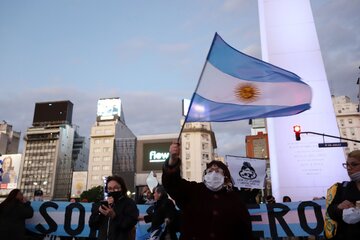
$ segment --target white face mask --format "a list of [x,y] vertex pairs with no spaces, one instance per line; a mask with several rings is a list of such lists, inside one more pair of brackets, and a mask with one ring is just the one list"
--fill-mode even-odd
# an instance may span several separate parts
[[207,173],[204,177],[204,183],[209,190],[214,191],[218,191],[223,187],[224,181],[224,176],[220,173],[214,171]]

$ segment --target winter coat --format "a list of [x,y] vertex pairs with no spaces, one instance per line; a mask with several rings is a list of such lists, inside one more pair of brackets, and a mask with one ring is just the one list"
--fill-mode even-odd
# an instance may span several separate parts
[[147,211],[148,215],[144,215],[144,220],[146,223],[151,222],[151,227],[147,230],[150,232],[158,229],[164,222],[167,217],[170,221],[169,225],[166,228],[167,232],[161,236],[165,236],[166,233],[168,233],[170,237],[170,239],[174,240],[178,240],[176,233],[175,227],[174,225],[177,212],[177,211],[174,204],[171,200],[166,197],[161,196],[163,197],[162,198],[155,202],[153,206],[149,207]]
[[252,227],[249,213],[239,193],[235,191],[229,191],[224,188],[216,192],[209,190],[204,183],[191,182],[181,178],[179,169],[180,159],[179,164],[173,167],[169,166],[167,160],[163,168],[162,182],[166,190],[182,211],[182,224],[180,227],[180,240],[206,240],[210,239],[215,240],[248,240],[253,239],[252,232]]
[[33,217],[33,210],[29,202],[24,203],[17,201],[9,203],[5,208],[0,209],[0,238],[8,240],[21,240],[25,239],[25,219]]
[[347,200],[355,204],[356,201],[360,200],[360,191],[358,190],[355,182],[351,181],[346,186],[342,186],[342,184],[339,184],[334,198],[330,205],[329,205],[327,210],[330,218],[334,220],[338,223],[336,236],[335,236],[334,240],[353,239],[360,239],[360,222],[353,224],[348,224],[343,221],[342,216],[343,211],[337,208],[338,205],[345,200]]
[[99,230],[98,237],[99,240],[128,240],[133,239],[134,235],[135,228],[134,228],[137,223],[139,212],[135,203],[132,199],[126,197],[122,197],[113,203],[113,208],[116,214],[115,218],[113,219],[105,216],[98,211],[100,204],[94,204],[92,208],[92,213],[89,220],[89,224],[90,228],[94,229]]

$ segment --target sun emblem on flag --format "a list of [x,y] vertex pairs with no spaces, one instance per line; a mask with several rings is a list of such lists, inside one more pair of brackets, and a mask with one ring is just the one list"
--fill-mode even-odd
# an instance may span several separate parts
[[235,89],[235,94],[238,100],[239,100],[242,102],[249,103],[253,102],[258,99],[260,95],[260,91],[255,85],[251,84],[239,84]]

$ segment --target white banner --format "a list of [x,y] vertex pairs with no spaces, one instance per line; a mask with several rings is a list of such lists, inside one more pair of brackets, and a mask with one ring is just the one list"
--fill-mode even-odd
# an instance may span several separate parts
[[235,185],[238,188],[247,188],[264,189],[264,182],[266,175],[266,159],[260,159],[250,158],[235,156],[226,155],[226,161]]

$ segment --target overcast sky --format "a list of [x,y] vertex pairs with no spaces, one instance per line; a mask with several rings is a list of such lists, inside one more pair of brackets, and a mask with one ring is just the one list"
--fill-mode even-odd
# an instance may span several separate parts
[[[74,103],[73,123],[79,126],[79,133],[87,137],[96,119],[96,107],[98,98],[121,97],[126,124],[137,135],[172,133],[180,133],[181,99],[191,97],[194,91],[214,35],[217,31],[223,39],[237,49],[257,58],[261,58],[260,39],[257,0],[184,0],[180,1],[150,0],[129,1],[117,0],[98,1],[94,0],[39,0],[35,1],[3,0],[0,4],[0,78],[1,84],[0,107],[0,121],[4,120],[11,124],[15,131],[21,131],[23,136],[32,123],[35,102],[69,100]],[[331,93],[335,95],[347,95],[356,103],[359,88],[356,81],[360,74],[360,33],[359,29],[360,17],[360,0],[311,0],[311,4]],[[250,133],[248,121],[212,124],[218,143],[218,153],[223,156],[227,154],[244,155],[244,136]]]

